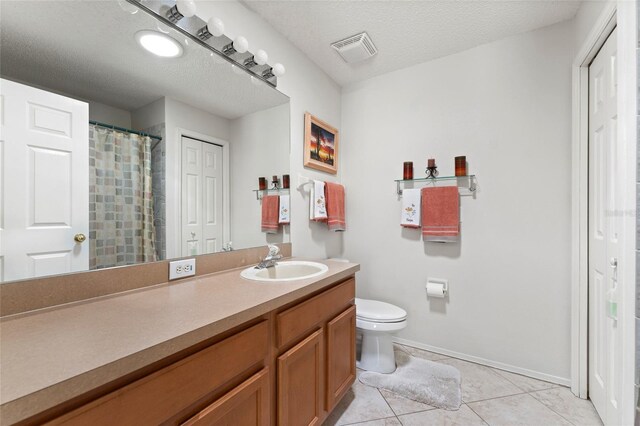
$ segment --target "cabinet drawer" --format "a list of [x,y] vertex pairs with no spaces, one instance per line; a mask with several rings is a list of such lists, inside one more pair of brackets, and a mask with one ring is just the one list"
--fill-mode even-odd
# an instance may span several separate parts
[[352,303],[355,297],[355,279],[352,278],[308,300],[278,314],[276,319],[277,329],[277,346],[281,347],[291,342],[295,339],[301,337],[322,322],[332,317],[341,312]]
[[267,320],[232,336],[201,351],[73,411],[53,421],[53,424],[86,425],[96,426],[105,425],[144,425],[159,424],[180,413],[212,392],[218,387],[255,365],[264,361],[267,356],[269,333]]
[[268,368],[264,369],[241,384],[182,425],[185,426],[224,426],[228,425],[243,426],[267,426],[270,421],[269,377]]

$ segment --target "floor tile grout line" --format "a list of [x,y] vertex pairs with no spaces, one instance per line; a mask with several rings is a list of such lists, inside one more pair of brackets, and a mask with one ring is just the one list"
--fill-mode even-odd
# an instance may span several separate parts
[[[514,373],[492,367],[489,367],[493,373],[504,379],[508,381],[515,386],[527,393],[529,393],[546,390],[561,386],[557,384],[541,380],[528,376],[517,373]],[[536,380],[543,383],[547,383],[551,385],[550,387],[543,389],[536,390],[532,391],[528,391],[520,386],[512,380],[502,375],[497,371],[504,371],[508,373],[520,375],[526,378]]]
[[486,420],[478,413],[471,407],[467,404],[466,403],[462,405],[465,405],[474,413],[486,424],[490,426],[490,423]]
[[376,389],[387,405],[396,418],[398,415],[390,404],[382,393],[380,389],[376,387],[375,389]]
[[[567,418],[562,414],[555,410],[551,407],[545,404],[541,401],[532,395],[531,395],[533,399],[534,399],[548,409],[555,413],[562,418],[572,425],[577,426],[574,422]],[[542,392],[540,391],[535,391],[538,392]],[[533,393],[535,392],[531,392],[530,394]]]
[[[521,390],[526,393],[529,393],[541,391],[559,387],[567,387],[559,384],[542,380],[519,373],[512,372],[480,363],[438,353],[397,343],[393,343],[406,349],[407,347],[421,351],[430,353],[438,356],[442,356],[442,358],[434,359],[428,359],[429,361],[450,360],[450,359],[457,360],[473,364],[478,366],[487,368],[488,369],[499,377],[507,381]],[[548,388],[530,391],[523,389],[510,379],[497,372],[502,371],[512,374],[519,375],[529,379],[536,380],[543,383],[547,383],[552,386],[548,387]],[[405,349],[404,352],[409,354],[411,356],[415,356]]]
[[391,416],[373,419],[367,420],[365,420],[361,422],[352,423],[348,423],[340,425],[341,426],[355,426],[363,424],[369,422],[381,420],[385,420],[389,419],[394,418],[400,422],[400,420],[394,415],[395,416]]
[[477,402],[481,402],[505,398],[515,396],[527,394],[527,392],[522,391],[522,392],[511,394],[494,397],[483,399],[471,401],[465,401],[463,398],[462,402],[465,404],[472,404]]

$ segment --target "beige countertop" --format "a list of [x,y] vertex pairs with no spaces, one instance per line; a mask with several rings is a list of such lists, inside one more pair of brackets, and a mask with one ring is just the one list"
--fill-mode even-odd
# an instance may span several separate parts
[[315,278],[286,282],[267,282],[250,281],[240,277],[240,268],[74,303],[4,318],[0,323],[0,424],[13,424],[90,391],[266,313],[354,274],[359,270],[360,265],[326,260],[320,262],[329,266],[328,272]]

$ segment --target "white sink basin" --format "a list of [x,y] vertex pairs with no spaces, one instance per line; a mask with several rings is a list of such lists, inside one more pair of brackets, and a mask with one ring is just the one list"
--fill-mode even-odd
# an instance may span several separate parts
[[246,269],[241,272],[242,277],[250,280],[263,281],[291,281],[305,279],[315,277],[328,272],[328,267],[321,263],[306,261],[280,261],[274,267],[259,269],[252,267]]

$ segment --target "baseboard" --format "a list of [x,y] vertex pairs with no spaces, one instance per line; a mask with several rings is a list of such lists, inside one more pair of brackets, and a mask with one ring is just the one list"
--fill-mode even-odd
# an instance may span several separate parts
[[547,374],[487,359],[454,351],[400,338],[394,336],[393,341],[400,344],[409,346],[452,357],[464,360],[510,372],[553,383],[565,386],[571,386],[571,379]]

